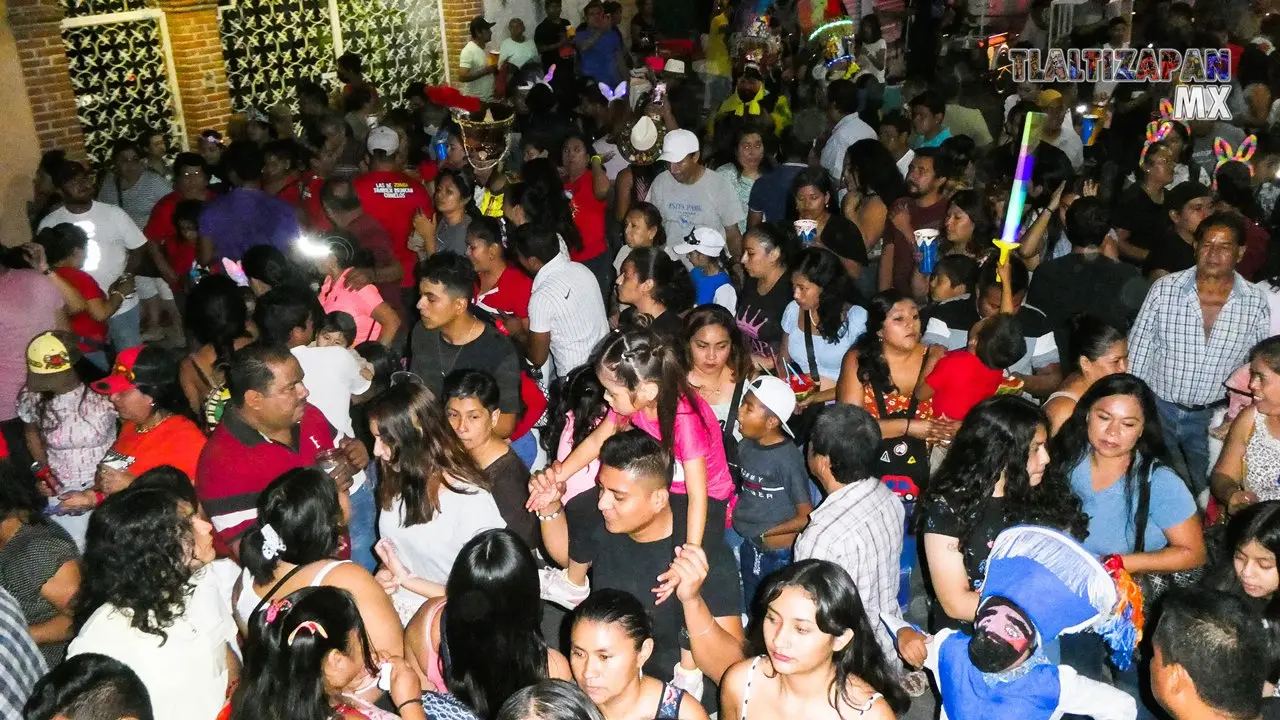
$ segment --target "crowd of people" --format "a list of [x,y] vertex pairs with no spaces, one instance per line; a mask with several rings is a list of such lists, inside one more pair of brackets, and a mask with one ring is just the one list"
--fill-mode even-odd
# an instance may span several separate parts
[[[1235,122],[1178,122],[1161,110],[1167,85],[1021,85],[1008,98],[958,75],[894,77],[875,12],[848,24],[850,37],[811,44],[799,5],[715,2],[704,19],[660,17],[649,0],[625,28],[618,3],[590,0],[577,28],[548,0],[531,36],[520,18],[494,43],[492,22],[473,19],[457,88],[413,84],[404,98],[382,97],[354,54],[338,59],[339,89],[301,81],[294,104],[247,111],[169,160],[163,134],[120,139],[101,168],[50,150],[40,162],[30,220],[35,239],[0,256],[0,646],[0,716],[29,720],[500,719],[892,718],[931,694],[943,718],[1256,718],[1277,712],[1280,569],[1280,227],[1273,18],[1245,31],[1163,0],[1063,40],[1231,49],[1243,107]],[[1026,140],[1033,163],[1025,198],[1009,197]],[[1049,6],[1034,1],[1024,43],[1034,47]],[[1018,243],[1003,255],[991,242],[1008,222]],[[1087,129],[1076,103],[1108,114]]]

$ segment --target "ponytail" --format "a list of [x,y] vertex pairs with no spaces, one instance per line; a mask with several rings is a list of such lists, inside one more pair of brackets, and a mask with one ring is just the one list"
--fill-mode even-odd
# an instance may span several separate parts
[[[635,329],[612,335],[602,350],[597,367],[616,376],[627,389],[635,393],[643,383],[653,383],[658,389],[656,400],[661,445],[667,453],[674,453],[674,427],[680,400],[684,399],[693,408],[699,400],[688,384],[686,373],[676,350],[669,341],[646,329]],[[694,413],[701,420],[702,415]]]

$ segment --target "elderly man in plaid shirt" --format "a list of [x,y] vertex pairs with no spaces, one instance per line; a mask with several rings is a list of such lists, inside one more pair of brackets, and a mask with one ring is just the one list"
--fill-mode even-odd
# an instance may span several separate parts
[[1203,508],[1207,502],[1208,434],[1213,407],[1225,401],[1224,381],[1244,362],[1250,349],[1269,334],[1270,312],[1264,293],[1234,270],[1244,253],[1245,228],[1240,216],[1220,211],[1203,220],[1195,234],[1196,267],[1161,277],[1152,286],[1129,336],[1129,371],[1146,382],[1155,393],[1166,442],[1179,451],[1185,462],[1184,475]]

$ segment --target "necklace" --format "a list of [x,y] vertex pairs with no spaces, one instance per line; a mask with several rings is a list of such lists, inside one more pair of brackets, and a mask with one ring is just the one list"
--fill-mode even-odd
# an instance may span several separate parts
[[144,434],[152,431],[161,424],[168,418],[169,414],[163,411],[158,411],[145,421],[137,426],[137,434]]
[[[453,358],[446,368],[443,361],[443,348],[446,343],[442,332],[438,339],[438,343],[436,347],[437,363],[440,368],[440,374],[442,378],[446,377],[453,369],[459,358],[462,352],[464,347],[478,338],[480,334],[475,334],[475,337],[470,337],[463,342],[453,346],[454,350]],[[481,333],[483,333],[483,324],[480,324]]]

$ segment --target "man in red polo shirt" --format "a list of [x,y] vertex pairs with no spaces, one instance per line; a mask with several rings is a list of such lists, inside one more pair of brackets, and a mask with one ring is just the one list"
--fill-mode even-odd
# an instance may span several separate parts
[[367,141],[370,171],[355,179],[355,188],[365,212],[379,222],[386,230],[390,238],[392,250],[403,267],[401,286],[407,297],[406,308],[413,305],[413,270],[418,260],[416,252],[409,248],[408,241],[414,230],[416,217],[430,218],[433,214],[433,204],[424,186],[398,168],[395,157],[399,146],[399,135],[392,127],[378,126],[370,131]]
[[[196,492],[212,523],[218,539],[237,557],[240,534],[254,525],[257,517],[256,502],[259,494],[282,473],[295,468],[318,465],[323,451],[335,447],[335,433],[320,410],[307,403],[308,392],[302,382],[303,370],[289,350],[255,343],[233,354],[228,380],[231,397],[221,420],[201,454],[196,473]],[[359,441],[347,438],[338,443],[337,469],[331,472],[343,493],[350,484],[354,468],[364,468],[368,463],[367,452]]]

